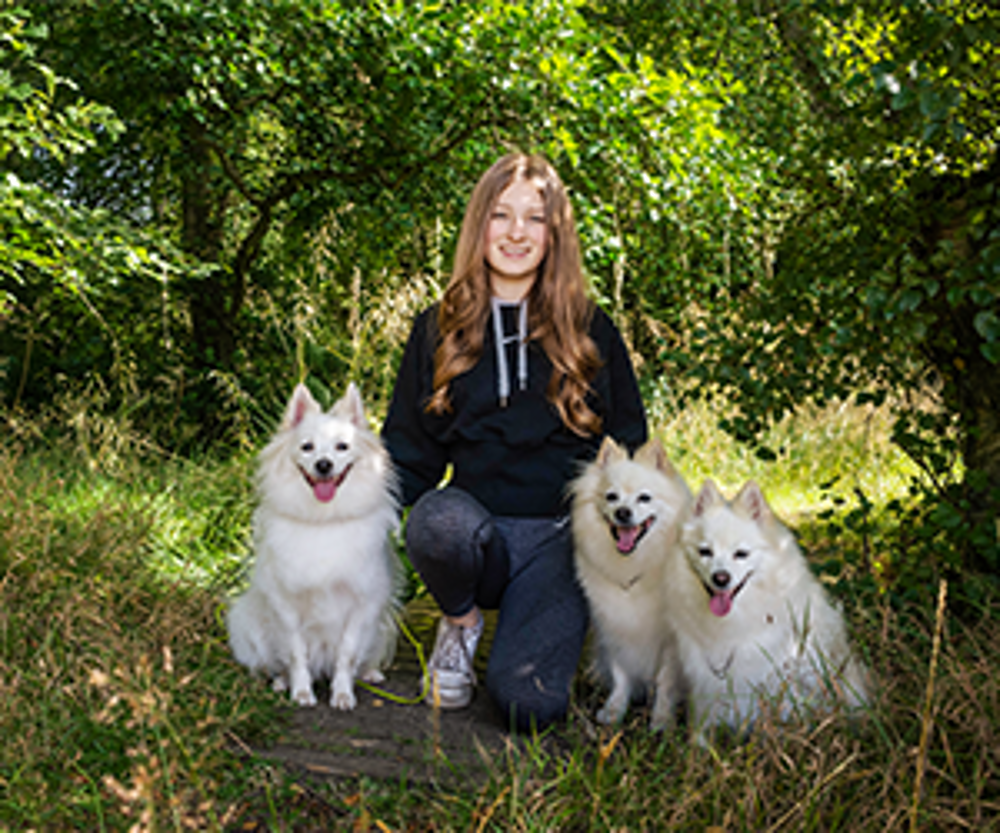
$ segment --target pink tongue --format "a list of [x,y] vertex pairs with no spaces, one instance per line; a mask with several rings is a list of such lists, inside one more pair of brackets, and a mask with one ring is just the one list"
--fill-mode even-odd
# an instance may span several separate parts
[[709,605],[711,612],[718,617],[726,616],[730,612],[732,605],[732,595],[728,593],[717,593],[712,595]]
[[623,527],[619,526],[617,529],[618,534],[617,543],[618,550],[622,553],[627,553],[631,552],[635,545],[640,529],[638,526],[630,527]]
[[332,480],[316,481],[313,485],[314,495],[316,499],[324,503],[332,500],[336,493],[337,489],[336,481]]

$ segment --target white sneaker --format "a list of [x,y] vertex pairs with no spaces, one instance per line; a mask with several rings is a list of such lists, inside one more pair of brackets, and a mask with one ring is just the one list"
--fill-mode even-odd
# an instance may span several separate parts
[[430,705],[437,705],[442,709],[457,709],[466,707],[471,701],[476,681],[473,665],[473,659],[484,625],[481,613],[477,624],[470,627],[454,624],[443,615],[440,620],[433,652],[428,663],[430,686],[424,700]]

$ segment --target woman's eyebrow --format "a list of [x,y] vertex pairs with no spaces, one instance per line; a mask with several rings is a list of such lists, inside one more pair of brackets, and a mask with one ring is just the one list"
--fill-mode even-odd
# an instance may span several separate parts
[[[544,201],[540,200],[537,202],[532,202],[526,206],[526,210],[531,211],[544,211],[545,207]],[[514,205],[505,201],[498,201],[494,206],[493,210],[504,208],[513,210]]]

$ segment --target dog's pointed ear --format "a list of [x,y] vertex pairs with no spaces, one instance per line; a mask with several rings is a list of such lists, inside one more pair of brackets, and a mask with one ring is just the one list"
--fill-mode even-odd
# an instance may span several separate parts
[[734,507],[740,510],[746,516],[762,526],[769,524],[773,518],[773,512],[766,500],[760,487],[754,480],[750,480],[742,488],[734,501]]
[[696,517],[704,516],[712,507],[724,504],[725,501],[714,482],[710,479],[706,479],[701,488],[695,500],[692,513]]
[[626,450],[621,446],[608,434],[602,442],[595,461],[601,466],[605,467],[612,463],[625,459],[628,456]]
[[313,397],[306,385],[300,382],[295,388],[287,405],[281,426],[281,430],[289,430],[295,427],[310,413],[321,410],[319,405]]
[[659,438],[651,438],[637,450],[634,459],[638,462],[656,469],[671,478],[676,477],[678,474]]
[[359,389],[355,383],[351,380],[345,393],[339,401],[335,404],[334,409],[337,413],[346,418],[358,428],[368,428],[363,401]]

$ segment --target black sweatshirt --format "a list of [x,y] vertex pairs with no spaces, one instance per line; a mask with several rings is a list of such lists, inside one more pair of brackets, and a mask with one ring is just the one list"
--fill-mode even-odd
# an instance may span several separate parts
[[[516,345],[510,344],[507,363],[511,377],[509,403],[501,408],[497,383],[497,361],[492,322],[485,329],[482,357],[472,369],[452,380],[450,388],[452,410],[439,416],[424,410],[432,392],[437,305],[422,312],[415,321],[404,353],[382,435],[399,475],[403,505],[409,506],[425,491],[439,485],[449,463],[453,464],[451,483],[469,492],[495,516],[556,517],[568,512],[567,485],[595,455],[603,437],[582,438],[567,428],[545,396],[553,368],[540,344],[528,344],[528,389],[518,389]],[[602,360],[587,403],[602,419],[603,431],[633,450],[647,440],[647,423],[635,375],[621,336],[606,313],[596,307],[589,330]],[[503,309],[504,335],[516,330],[516,304]]]

